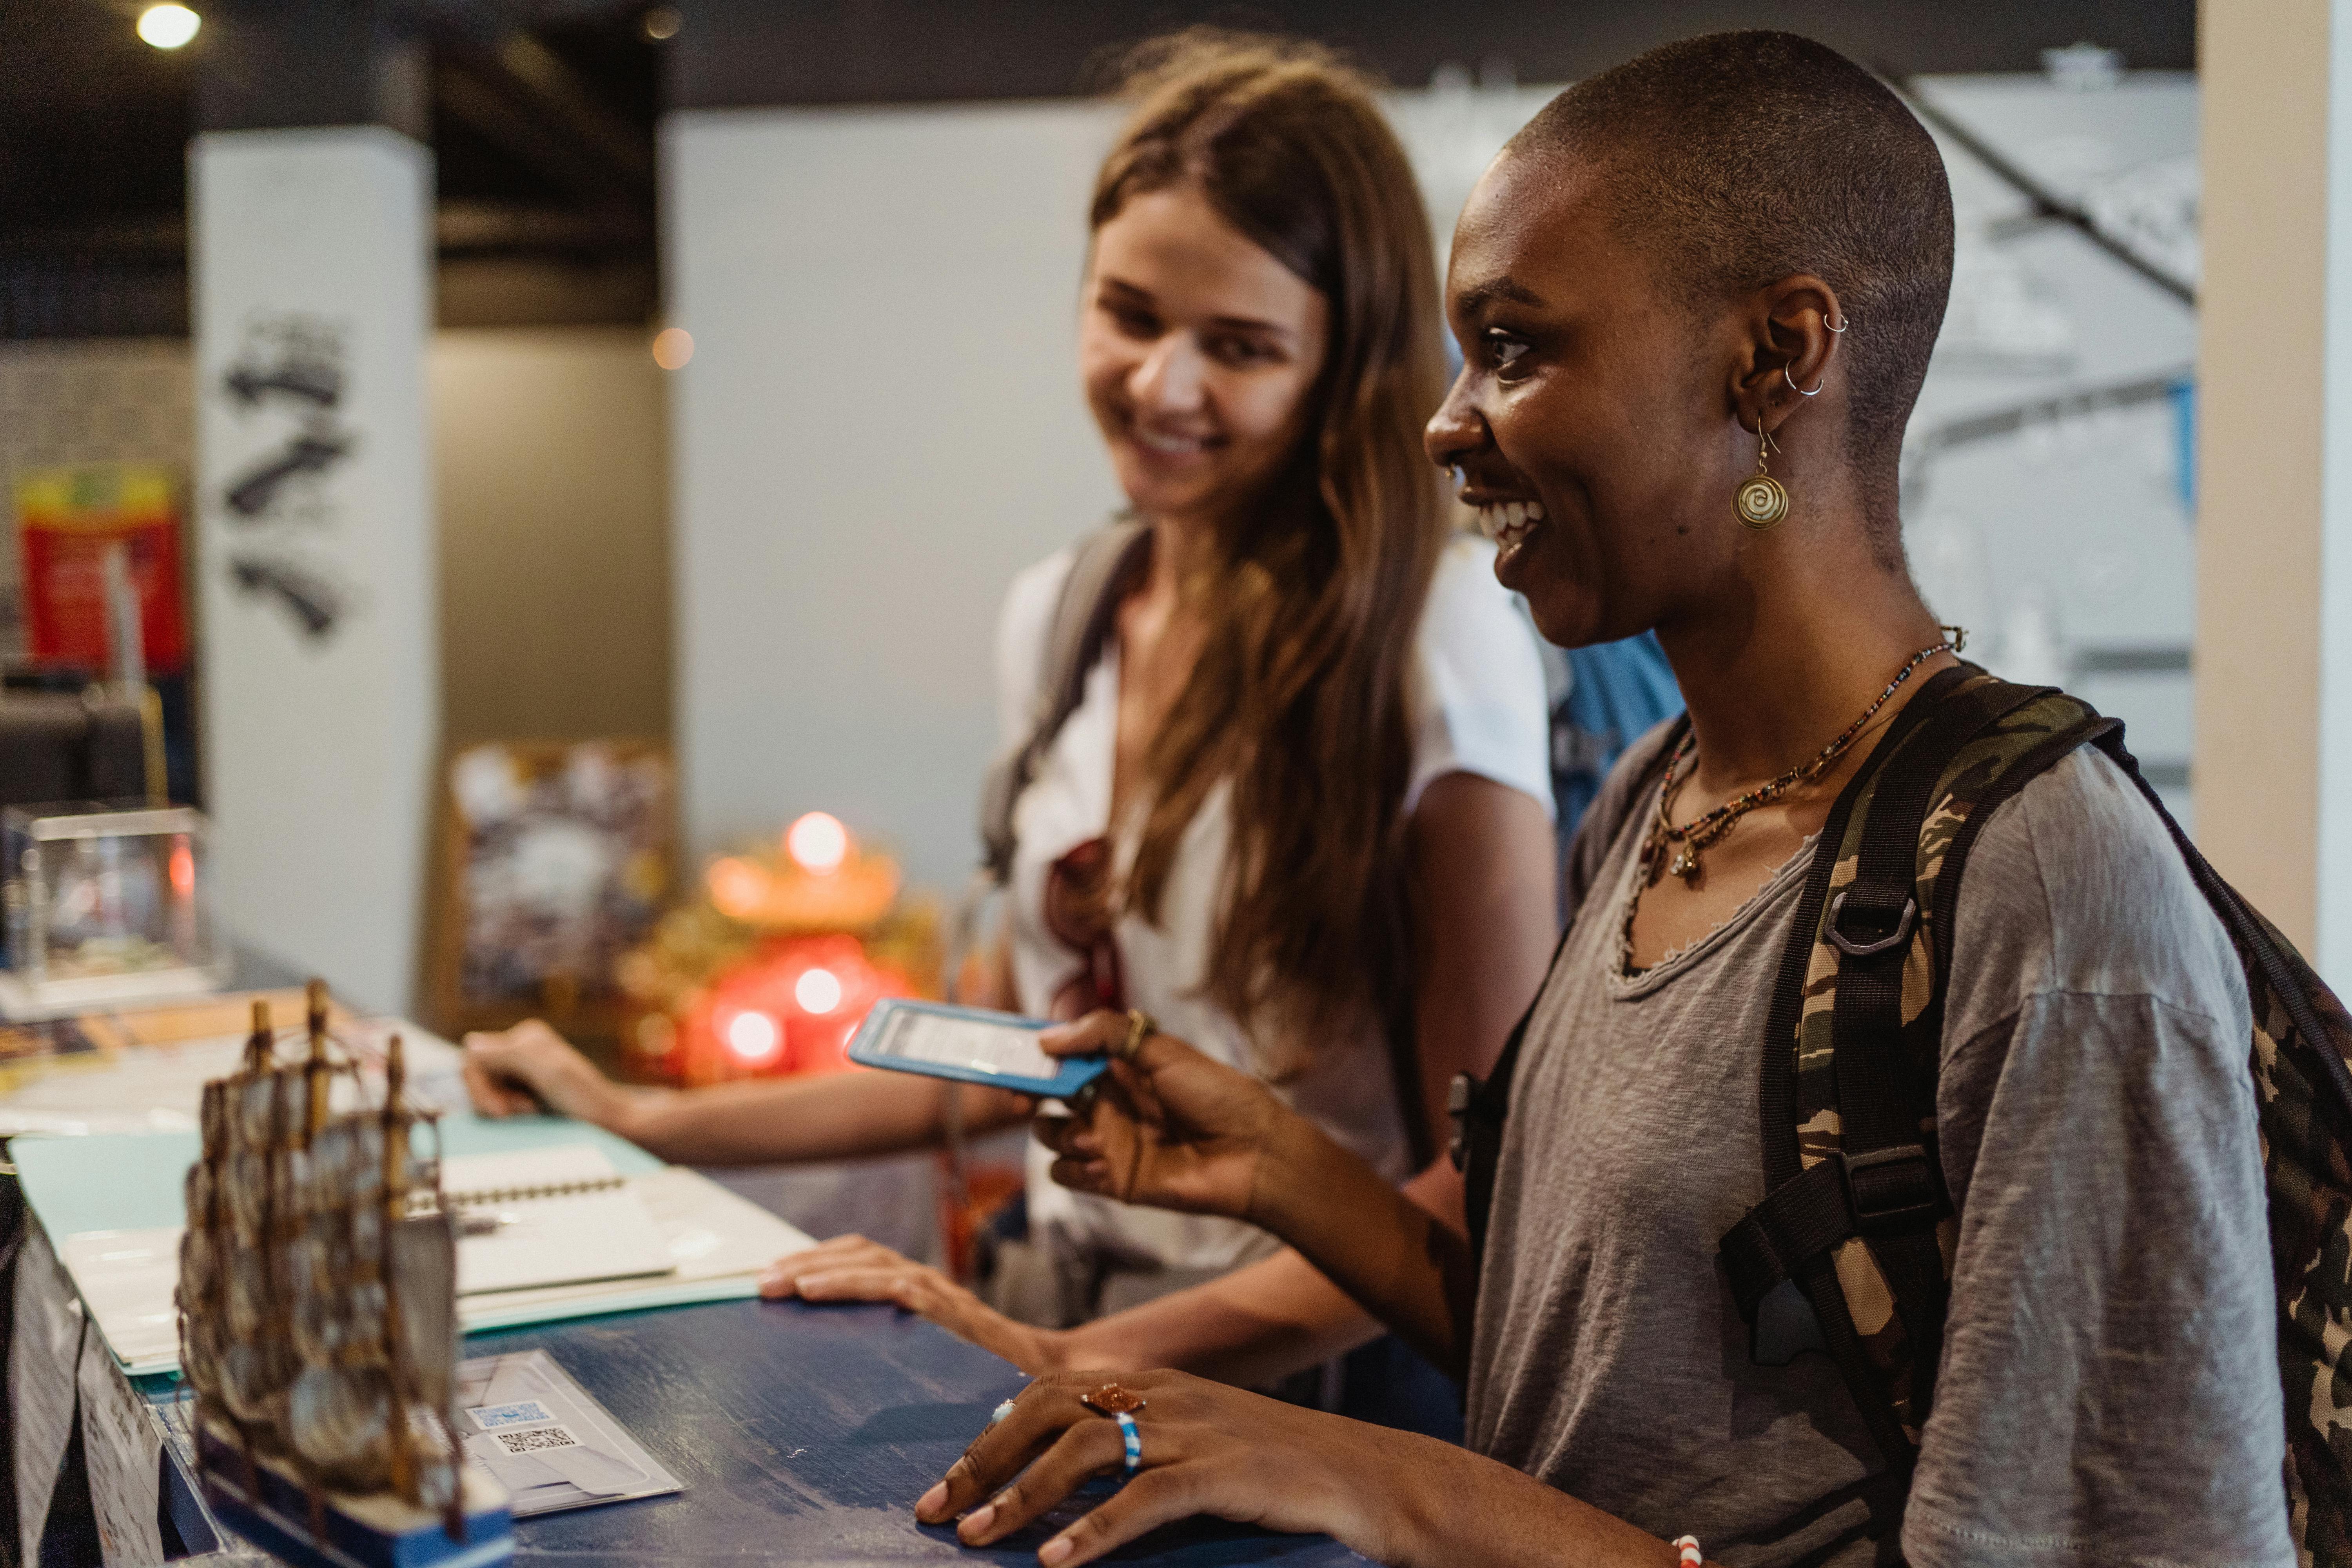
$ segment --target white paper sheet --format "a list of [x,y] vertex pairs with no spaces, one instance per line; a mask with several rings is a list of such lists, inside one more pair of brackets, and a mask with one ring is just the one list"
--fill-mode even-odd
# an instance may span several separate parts
[[[459,1297],[669,1274],[675,1269],[669,1247],[639,1194],[625,1183],[604,1151],[585,1143],[530,1151],[448,1158],[442,1163],[442,1189],[465,1225],[457,1246]],[[512,1194],[489,1203],[463,1204],[467,1194]],[[471,1226],[486,1222],[497,1228],[477,1235]],[[568,1185],[598,1190],[563,1192]]]
[[508,1490],[514,1517],[677,1491],[683,1486],[658,1464],[543,1350],[467,1361],[459,1369],[457,1401],[466,1452]]
[[[751,1296],[761,1274],[773,1259],[815,1245],[805,1233],[687,1167],[667,1167],[628,1181],[661,1236],[673,1268],[665,1275],[460,1297],[460,1323],[467,1331],[608,1310],[621,1310]],[[173,1304],[181,1227],[84,1232],[66,1239],[64,1263],[109,1346],[130,1376],[173,1371],[179,1365],[176,1314]],[[70,1331],[79,1332],[79,1317],[68,1316]]]

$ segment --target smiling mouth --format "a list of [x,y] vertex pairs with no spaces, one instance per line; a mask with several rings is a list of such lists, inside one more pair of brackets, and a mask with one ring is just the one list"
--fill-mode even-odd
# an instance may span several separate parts
[[1514,551],[1546,518],[1545,509],[1540,501],[1491,502],[1476,508],[1478,526],[1486,537],[1496,542],[1506,552]]
[[1202,436],[1185,436],[1153,430],[1140,426],[1130,426],[1130,433],[1136,443],[1146,450],[1161,456],[1175,457],[1195,456],[1206,450],[1213,443],[1213,437]]

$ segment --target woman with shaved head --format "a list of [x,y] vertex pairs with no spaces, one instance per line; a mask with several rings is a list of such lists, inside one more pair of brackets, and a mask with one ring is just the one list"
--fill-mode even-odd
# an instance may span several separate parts
[[[1952,205],[1935,144],[1890,90],[1830,49],[1781,33],[1702,37],[1653,52],[1562,94],[1496,160],[1455,230],[1447,310],[1466,362],[1425,443],[1502,542],[1496,570],[1555,642],[1576,647],[1655,629],[1688,700],[1690,720],[1629,751],[1581,827],[1572,870],[1574,921],[1497,1079],[1508,1095],[1467,1208],[1481,1246],[1416,1208],[1244,1077],[1129,1020],[1100,1014],[1050,1039],[1055,1051],[1118,1050],[1109,1089],[1071,1119],[1040,1124],[1066,1185],[1167,1208],[1249,1215],[1468,1383],[1467,1447],[1375,1429],[1170,1373],[1053,1376],[1031,1386],[917,1507],[979,1545],[1027,1526],[1088,1475],[1126,1471],[1127,1487],[1042,1545],[1045,1564],[1086,1563],[1160,1521],[1194,1511],[1335,1535],[1381,1562],[1418,1564],[1698,1562],[1702,1550],[1738,1563],[2291,1563],[2263,1167],[2246,1069],[2250,1002],[2228,937],[2126,773],[2098,750],[2072,751],[1973,823],[1965,893],[1928,936],[1950,973],[1926,1013],[1906,963],[1889,984],[1934,1096],[1897,1148],[1821,1165],[1874,1228],[1836,1259],[1837,1314],[1818,1289],[1745,1292],[1727,1239],[1764,1201],[1774,1126],[1759,1096],[1795,1038],[1800,1076],[1818,1037],[1774,1011],[1822,973],[1786,967],[1814,851],[1844,787],[1981,684],[1908,579],[1897,516],[1899,439],[1926,372],[1952,275]],[[1838,1334],[1914,1344],[1878,1415],[1850,1387]],[[1862,1103],[1840,1054],[1836,1094],[1784,1136],[1819,1160]],[[1892,1237],[1906,1224],[1944,1300],[1935,1323],[1888,1311],[1911,1287]],[[1903,1164],[1926,1184],[1917,1203],[1882,1201],[1879,1175]],[[1916,931],[1914,907],[1891,937],[1833,937],[1848,953],[1883,953]]]

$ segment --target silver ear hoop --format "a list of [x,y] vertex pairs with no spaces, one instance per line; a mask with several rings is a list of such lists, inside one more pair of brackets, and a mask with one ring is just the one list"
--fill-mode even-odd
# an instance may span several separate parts
[[1824,328],[1833,334],[1843,334],[1852,324],[1850,316],[1844,324],[1831,324],[1824,315],[1823,321]]
[[1809,398],[1818,395],[1825,384],[1826,371],[1815,388],[1809,391],[1797,386],[1790,374],[1788,366],[1784,365],[1784,378],[1790,389],[1801,396]]

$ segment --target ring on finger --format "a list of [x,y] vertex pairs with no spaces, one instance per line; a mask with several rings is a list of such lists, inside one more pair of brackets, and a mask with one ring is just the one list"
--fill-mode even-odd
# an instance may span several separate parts
[[1014,1399],[1007,1398],[1000,1403],[993,1410],[987,1424],[990,1428],[1002,1422],[1012,1414],[1015,1406]]
[[1121,1060],[1131,1060],[1139,1052],[1145,1039],[1158,1032],[1158,1026],[1149,1014],[1139,1008],[1129,1008],[1128,1012],[1129,1028],[1123,1043],[1117,1048],[1116,1054]]
[[1146,1407],[1148,1401],[1141,1395],[1110,1381],[1080,1394],[1081,1402],[1089,1407],[1112,1418],[1119,1427],[1123,1445],[1123,1465],[1126,1475],[1131,1479],[1143,1467],[1139,1429],[1132,1414]]

